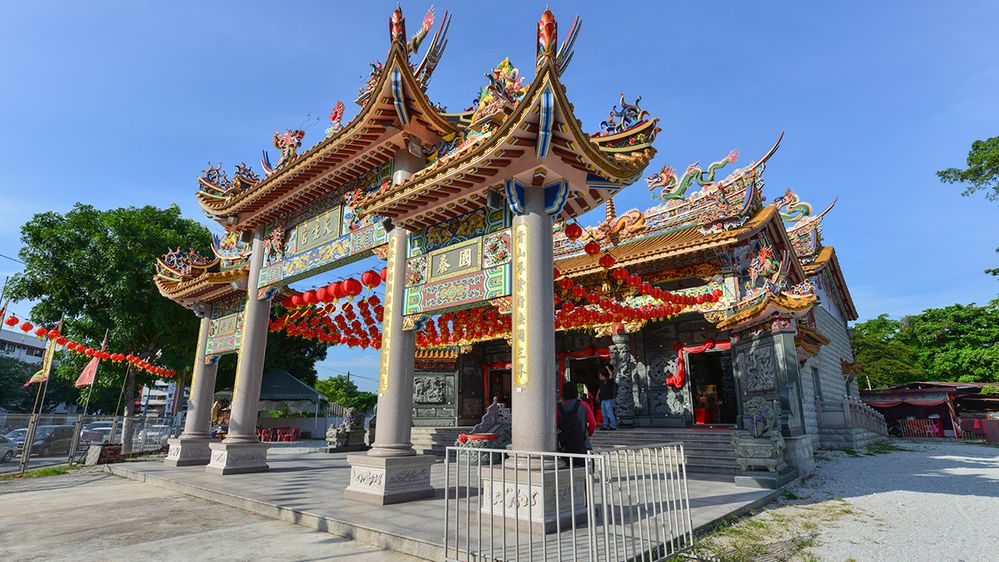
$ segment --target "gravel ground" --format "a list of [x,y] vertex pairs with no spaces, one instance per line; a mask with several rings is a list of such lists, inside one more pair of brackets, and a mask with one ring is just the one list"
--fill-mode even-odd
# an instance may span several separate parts
[[822,451],[817,454],[818,468],[814,475],[785,492],[779,500],[758,514],[722,528],[702,542],[706,552],[723,560],[789,560],[856,561],[999,561],[999,448],[951,441],[918,441],[894,440],[887,446],[858,452]]

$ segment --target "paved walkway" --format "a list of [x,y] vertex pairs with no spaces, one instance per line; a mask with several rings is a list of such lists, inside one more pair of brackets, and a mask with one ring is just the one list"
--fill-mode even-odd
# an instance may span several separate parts
[[37,560],[41,561],[74,560],[128,561],[139,560],[343,560],[363,562],[417,560],[411,557],[271,518],[117,477],[107,473],[88,470],[61,476],[0,482],[0,561]]
[[[445,486],[442,462],[433,466],[431,482],[438,491],[436,498],[380,507],[343,499],[343,491],[348,483],[350,471],[345,454],[308,454],[304,455],[269,455],[270,472],[232,475],[222,477],[205,473],[204,467],[167,468],[161,461],[122,463],[109,468],[116,474],[235,507],[308,526],[427,559],[442,559],[444,509],[443,492]],[[738,511],[764,503],[775,495],[772,491],[736,487],[729,476],[694,475],[688,479],[693,524],[696,528]]]

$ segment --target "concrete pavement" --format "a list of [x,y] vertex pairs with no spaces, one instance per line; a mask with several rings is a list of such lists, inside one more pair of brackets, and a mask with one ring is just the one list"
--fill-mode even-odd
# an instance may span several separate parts
[[83,470],[68,475],[0,482],[0,560],[138,560],[149,559],[172,560],[307,560],[410,561],[418,559],[326,533],[122,478],[98,470]]

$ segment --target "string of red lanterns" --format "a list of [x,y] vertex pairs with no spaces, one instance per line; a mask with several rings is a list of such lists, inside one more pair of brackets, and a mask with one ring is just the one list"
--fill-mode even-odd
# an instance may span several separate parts
[[12,328],[17,326],[25,333],[32,332],[39,339],[46,339],[55,340],[56,345],[61,346],[66,350],[90,357],[95,357],[101,360],[110,360],[115,363],[127,362],[137,369],[157,376],[170,377],[175,376],[175,371],[147,362],[132,354],[116,353],[93,348],[69,339],[60,333],[58,329],[47,329],[42,326],[37,327],[28,320],[22,321],[13,315],[4,320],[5,324]]

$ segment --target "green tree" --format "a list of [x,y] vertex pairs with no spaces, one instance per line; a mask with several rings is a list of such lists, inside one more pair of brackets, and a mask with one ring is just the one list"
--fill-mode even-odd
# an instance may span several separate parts
[[27,388],[23,387],[24,383],[40,368],[40,364],[31,364],[12,357],[0,356],[0,406],[12,412],[25,413],[30,412],[36,393],[35,385]]
[[967,184],[966,188],[962,194],[968,196],[979,191],[985,191],[987,199],[994,200],[999,200],[999,136],[983,140],[977,140],[973,142],[967,158],[967,168],[963,169],[955,168],[944,169],[937,172],[938,177],[945,183],[956,183]]
[[965,382],[999,382],[999,300],[995,300],[985,306],[957,305],[928,310],[895,321],[886,315],[855,325],[851,331],[851,341],[856,359],[873,386],[880,388],[918,380],[958,381]]
[[367,411],[373,408],[377,402],[377,394],[357,390],[356,384],[343,374],[317,381],[315,388],[329,399],[331,403],[338,404],[347,408],[353,408],[361,412]]
[[[155,260],[169,248],[192,247],[203,252],[209,251],[210,233],[202,224],[183,218],[177,205],[162,209],[150,206],[121,208],[102,211],[88,205],[78,204],[65,214],[50,212],[37,214],[22,227],[20,258],[25,264],[23,272],[13,277],[8,288],[12,298],[37,300],[31,315],[35,321],[53,325],[63,314],[66,319],[63,331],[70,339],[95,347],[99,346],[106,330],[109,336],[109,349],[138,355],[178,371],[190,368],[199,324],[193,314],[161,296],[152,280],[155,269]],[[150,376],[104,361],[96,391],[109,390],[116,404],[124,381],[124,402],[126,414],[133,414],[137,386],[152,381]],[[76,379],[85,361],[62,351],[63,360],[54,375],[67,380]],[[130,423],[122,428],[127,439]]]
[[[318,379],[315,363],[324,360],[327,354],[327,347],[323,342],[293,337],[281,332],[270,332],[268,336],[263,372],[267,373],[277,370],[284,370],[306,384],[315,387]],[[217,373],[216,388],[233,388],[235,377],[235,370],[238,359],[236,355],[227,355],[220,360]]]

